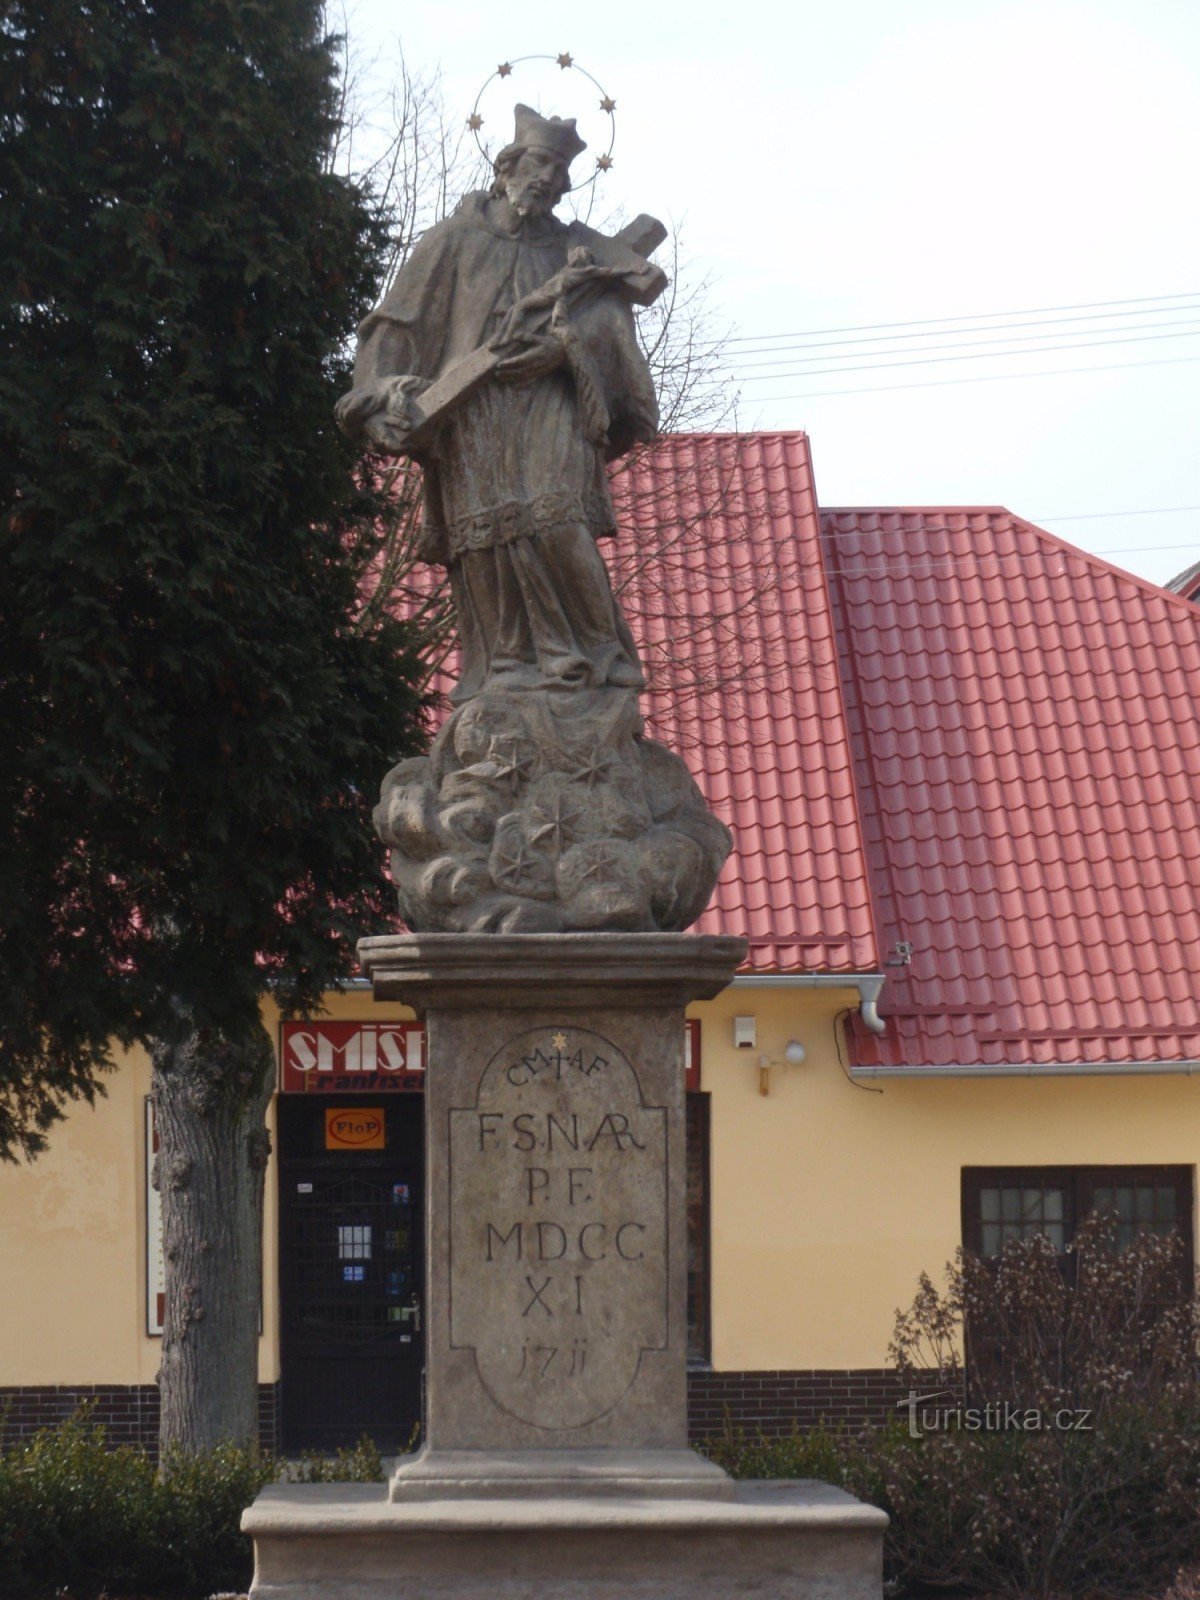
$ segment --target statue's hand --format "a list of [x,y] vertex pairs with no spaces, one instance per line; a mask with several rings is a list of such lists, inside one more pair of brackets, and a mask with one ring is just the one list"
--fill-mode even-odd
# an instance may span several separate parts
[[388,454],[404,454],[418,418],[412,412],[411,401],[429,386],[428,381],[410,374],[370,381],[352,390],[339,401],[335,409],[335,418],[346,433],[355,438],[365,437],[374,447]]
[[384,454],[393,455],[406,454],[410,443],[411,434],[409,429],[391,422],[384,413],[378,413],[367,420],[363,427],[362,431],[371,445]]
[[407,431],[414,427],[418,419],[412,404],[429,386],[429,381],[414,375],[398,375],[389,380],[387,387],[386,412],[387,420],[394,428]]
[[412,375],[400,375],[387,380],[384,392],[384,404],[365,423],[365,432],[376,448],[388,454],[402,454],[407,452],[414,431],[420,419],[414,412],[412,403],[429,385],[428,381]]
[[552,333],[529,337],[521,342],[521,347],[501,360],[493,371],[499,381],[509,383],[529,382],[553,371],[564,363],[565,353],[562,341]]

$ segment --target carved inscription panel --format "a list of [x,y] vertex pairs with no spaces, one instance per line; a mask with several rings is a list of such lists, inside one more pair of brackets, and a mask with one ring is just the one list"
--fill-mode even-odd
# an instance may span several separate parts
[[610,1041],[589,1030],[565,1025],[525,1031],[502,1046],[482,1074],[474,1107],[450,1110],[450,1336],[453,1347],[473,1349],[481,1382],[499,1409],[535,1427],[558,1430],[582,1428],[608,1413],[634,1384],[643,1350],[665,1348],[668,1334],[667,1109],[645,1105],[634,1067]]

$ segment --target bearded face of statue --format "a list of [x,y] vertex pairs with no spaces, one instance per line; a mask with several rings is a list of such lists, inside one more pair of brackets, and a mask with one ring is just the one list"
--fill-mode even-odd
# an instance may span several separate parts
[[502,175],[505,196],[521,217],[542,217],[549,214],[569,184],[566,167],[560,157],[548,150],[532,147],[523,150]]

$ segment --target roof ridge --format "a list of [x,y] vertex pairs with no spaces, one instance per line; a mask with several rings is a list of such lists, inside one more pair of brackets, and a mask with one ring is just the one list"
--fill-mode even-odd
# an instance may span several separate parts
[[903,515],[933,512],[978,515],[988,514],[1015,515],[1004,505],[983,505],[944,503],[902,505],[894,504],[821,506],[821,515],[832,515],[869,512],[877,514],[886,512]]
[[1013,520],[1045,540],[1050,541],[1074,556],[1081,556],[1093,567],[1116,575],[1137,585],[1151,593],[1180,603],[1200,622],[1200,609],[1185,596],[1141,576],[1092,552],[1087,551],[1027,518],[1006,510]]
[[[1005,517],[1074,557],[1082,557],[1094,567],[1135,583],[1151,593],[1168,596],[1180,602],[1200,618],[1200,612],[1195,603],[1178,591],[1143,577],[1093,552],[1088,551],[1004,505],[979,505],[947,503],[820,506],[821,518],[848,515],[949,515]],[[1170,581],[1175,582],[1194,569],[1189,568]],[[1193,565],[1200,572],[1200,560]]]

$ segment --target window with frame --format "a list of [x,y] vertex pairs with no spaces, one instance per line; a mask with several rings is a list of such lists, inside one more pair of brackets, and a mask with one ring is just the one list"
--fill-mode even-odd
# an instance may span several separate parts
[[1185,1294],[1193,1292],[1195,1272],[1193,1236],[1193,1168],[1186,1166],[1080,1166],[1076,1167],[964,1168],[962,1172],[962,1239],[965,1248],[986,1259],[998,1256],[1010,1240],[1044,1234],[1066,1266],[1071,1262],[1067,1251],[1080,1221],[1093,1213],[1113,1217],[1118,1246],[1125,1248],[1139,1233],[1178,1234],[1184,1245]]

